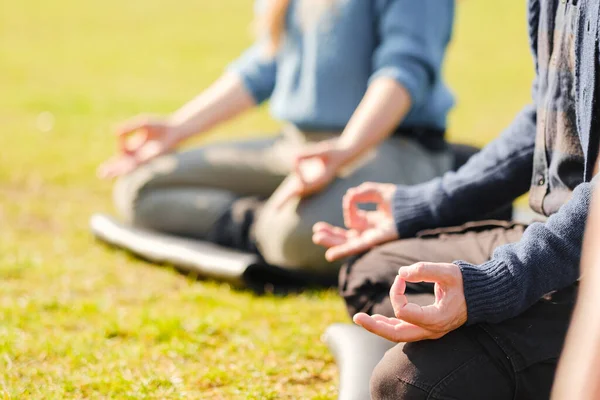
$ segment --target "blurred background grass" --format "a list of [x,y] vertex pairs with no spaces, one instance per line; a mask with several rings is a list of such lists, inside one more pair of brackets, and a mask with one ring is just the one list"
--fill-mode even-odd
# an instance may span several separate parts
[[[110,183],[96,181],[94,168],[114,150],[111,125],[138,112],[168,113],[209,84],[252,39],[250,26],[252,7],[251,0],[124,0],[86,1],[72,0],[23,0],[0,2],[0,294],[0,393],[6,398],[335,398],[338,371],[319,337],[329,323],[346,320],[344,308],[334,292],[313,292],[282,299],[232,291],[225,285],[194,281],[164,268],[155,268],[93,243],[87,231],[87,217],[96,210],[110,210]],[[451,140],[483,145],[494,138],[528,100],[532,69],[527,45],[524,1],[509,0],[504,2],[459,1],[455,34],[444,73],[459,100],[449,122]],[[270,120],[264,107],[212,132],[206,140],[276,131],[278,124]]]

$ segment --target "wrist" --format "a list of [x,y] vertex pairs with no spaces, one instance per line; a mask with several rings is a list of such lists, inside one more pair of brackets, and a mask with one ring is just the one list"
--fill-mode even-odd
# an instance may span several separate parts
[[194,127],[192,127],[189,121],[183,121],[179,119],[175,114],[167,119],[167,123],[169,131],[169,136],[174,142],[179,143],[195,135],[199,130]]
[[462,274],[463,284],[463,289],[467,306],[468,318],[467,323],[470,325],[475,323],[488,322],[496,323],[512,317],[516,314],[515,310],[523,301],[522,286],[517,283],[504,263],[499,260],[492,259],[482,264],[476,265],[460,260],[452,262],[459,267]]
[[356,144],[341,137],[335,139],[334,147],[339,155],[340,167],[344,166],[350,163],[359,157],[367,151],[368,151],[369,147],[365,147],[361,148]]

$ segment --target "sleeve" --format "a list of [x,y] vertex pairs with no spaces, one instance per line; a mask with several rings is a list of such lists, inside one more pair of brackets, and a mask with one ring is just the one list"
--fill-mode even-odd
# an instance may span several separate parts
[[446,47],[450,39],[454,14],[454,0],[383,0],[376,3],[378,7],[376,11],[376,26],[379,42],[373,54],[373,69],[370,82],[382,76],[393,78],[405,88],[410,94],[413,107],[417,108],[424,102],[439,76]]
[[[238,75],[242,80],[246,88],[254,98],[256,104],[260,104],[269,98],[274,90],[276,78],[277,67],[276,58],[267,54],[264,50],[265,46],[263,40],[258,40],[255,44],[248,49],[236,60],[228,66],[227,71]],[[261,13],[263,8],[263,1],[257,0],[255,8],[256,15]]]
[[573,284],[579,278],[579,268],[584,230],[593,191],[597,183],[597,178],[591,182],[580,184],[575,190],[570,201],[544,223],[535,223],[528,228],[519,242],[497,248],[491,260],[478,266],[461,261],[455,261],[462,271],[464,288],[468,311],[468,323],[487,322],[499,322],[520,314],[546,294]]
[[534,106],[527,106],[515,119],[511,125],[496,139],[475,155],[462,167],[457,172],[449,172],[441,177],[422,184],[413,186],[399,185],[394,195],[392,206],[398,232],[400,237],[412,237],[420,230],[461,224],[481,217],[509,203],[529,190],[532,173],[536,131],[536,112]]

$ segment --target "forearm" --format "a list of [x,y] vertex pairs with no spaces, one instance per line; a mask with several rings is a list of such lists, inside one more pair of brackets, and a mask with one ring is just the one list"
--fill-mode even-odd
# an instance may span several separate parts
[[593,273],[583,277],[578,298],[578,302],[571,323],[564,350],[561,357],[552,394],[552,400],[568,400],[572,399],[585,400],[591,400],[600,398],[600,382],[597,377],[600,366],[600,314],[597,309],[600,302],[600,296],[597,289],[600,284],[600,265],[597,261]]
[[240,77],[233,73],[226,73],[208,88],[195,98],[173,113],[170,119],[180,140],[184,140],[198,133],[205,132],[218,124],[238,115],[243,112],[255,106],[255,100],[245,87]]
[[344,149],[348,156],[348,161],[354,160],[389,137],[410,110],[411,100],[409,93],[404,87],[392,78],[380,77],[371,83],[363,98],[343,132],[339,140],[340,147]]
[[600,240],[600,193],[596,192],[593,198],[586,230],[581,265],[582,275],[577,304],[566,341],[565,348],[561,357],[552,396],[556,400],[564,400],[573,398],[588,400],[600,398],[600,381],[596,380],[598,370],[600,370],[600,314],[597,309],[600,302],[600,293],[598,289],[600,285],[600,248],[597,244]]
[[412,186],[399,185],[393,200],[393,209],[399,235],[403,237],[411,237],[420,230],[445,226],[458,225],[481,217],[512,201],[528,190],[531,182],[532,161],[535,143],[536,121],[535,109],[529,106],[519,114],[512,124],[502,135],[471,158],[467,164],[455,172],[448,172],[444,176],[423,184]]

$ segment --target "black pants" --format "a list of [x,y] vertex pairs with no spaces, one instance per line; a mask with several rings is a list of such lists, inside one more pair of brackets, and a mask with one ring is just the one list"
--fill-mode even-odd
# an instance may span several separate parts
[[[520,316],[497,324],[481,324],[462,327],[439,339],[398,345],[388,351],[375,370],[371,379],[371,394],[373,399],[548,399],[558,358],[562,347],[576,295],[576,285],[546,296]],[[496,247],[519,240],[525,227],[519,224],[491,221],[484,221],[459,227],[422,232],[417,238],[401,240],[383,245],[344,266],[340,274],[340,290],[351,316],[359,311],[394,316],[388,293],[399,267],[410,265],[418,261],[439,262],[451,262],[458,259],[477,264],[487,261]],[[433,302],[431,285],[414,284],[409,287],[411,300],[422,304]]]

